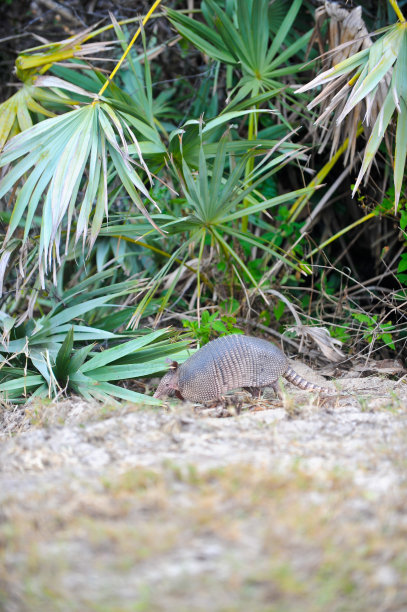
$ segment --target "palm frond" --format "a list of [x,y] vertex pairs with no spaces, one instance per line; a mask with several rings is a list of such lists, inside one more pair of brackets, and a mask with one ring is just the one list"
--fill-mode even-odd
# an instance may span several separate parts
[[[94,105],[88,105],[60,116],[48,119],[16,136],[6,146],[0,157],[0,166],[11,165],[0,183],[0,198],[24,180],[24,185],[19,189],[2,249],[7,247],[21,221],[25,216],[24,241],[28,239],[36,211],[42,204],[42,222],[39,240],[39,270],[43,287],[45,276],[60,262],[62,238],[66,230],[68,234],[77,216],[75,240],[85,242],[87,238],[90,248],[94,243],[103,221],[108,215],[107,167],[111,162],[132,201],[153,226],[157,228],[142,200],[142,196],[155,203],[134,166],[134,161],[129,155],[126,138],[131,131],[133,141],[135,136],[121,113],[113,110],[108,104],[101,102]],[[144,161],[139,153],[139,163],[145,168]]]
[[[129,333],[119,333],[84,324],[86,316],[107,307],[122,294],[132,292],[131,285],[119,292],[114,285],[110,293],[87,299],[90,294],[85,291],[89,279],[77,287],[81,298],[73,291],[64,294],[64,304],[58,303],[47,315],[19,326],[16,319],[0,311],[0,326],[3,331],[0,344],[0,393],[4,399],[14,402],[21,402],[31,395],[42,397],[55,397],[66,390],[81,394],[85,397],[112,401],[116,398],[152,404],[161,403],[140,393],[115,385],[110,382],[148,376],[166,369],[165,358],[176,356],[181,362],[188,358],[187,342],[174,337],[173,333],[167,329],[157,331],[141,330],[129,337]],[[113,320],[107,327],[113,327],[118,320],[113,313]],[[104,350],[97,350],[97,343],[109,346]]]
[[242,74],[241,79],[230,95],[232,105],[238,104],[247,97],[253,98],[271,89],[280,89],[281,85],[280,77],[295,73],[304,68],[303,64],[291,65],[286,62],[304,50],[311,36],[312,30],[306,33],[294,42],[290,42],[289,35],[303,0],[296,0],[292,2],[271,41],[268,17],[268,0],[236,0],[235,22],[216,0],[205,0],[202,5],[202,12],[208,25],[206,25],[171,9],[166,9],[170,21],[178,31],[183,36],[204,53],[218,61],[238,67]]
[[395,187],[395,209],[397,210],[401,192],[407,148],[407,135],[405,127],[407,118],[407,88],[405,74],[407,55],[407,31],[405,22],[393,24],[373,44],[361,16],[361,6],[349,12],[329,2],[326,6],[332,18],[331,27],[337,28],[339,20],[341,24],[340,44],[331,55],[332,66],[305,85],[296,90],[298,94],[313,88],[323,86],[321,93],[308,105],[310,109],[317,105],[321,105],[321,112],[315,124],[323,129],[325,134],[320,147],[320,153],[328,142],[332,142],[332,154],[345,139],[349,137],[348,155],[352,164],[355,153],[358,125],[361,120],[369,137],[367,143],[361,168],[354,187],[354,194],[363,178],[367,179],[373,160],[395,111],[397,111],[397,127],[395,139],[394,183]]

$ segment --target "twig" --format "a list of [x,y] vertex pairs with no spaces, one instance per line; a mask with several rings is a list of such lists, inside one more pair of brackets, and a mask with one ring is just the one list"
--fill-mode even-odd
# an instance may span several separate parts
[[79,20],[71,11],[71,10],[61,5],[53,0],[38,0],[39,4],[41,4],[45,6],[49,9],[57,13],[64,19],[81,26],[82,27],[85,25],[83,21]]
[[265,325],[253,320],[247,320],[243,318],[238,318],[235,320],[239,323],[242,323],[261,330],[279,339],[281,344],[283,345],[283,341],[292,346],[298,353],[299,347],[299,343],[287,337],[273,329]]

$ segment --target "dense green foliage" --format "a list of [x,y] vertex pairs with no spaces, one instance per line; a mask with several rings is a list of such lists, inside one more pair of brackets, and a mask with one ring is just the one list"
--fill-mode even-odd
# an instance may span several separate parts
[[[304,1],[233,0],[222,2],[203,0],[193,15],[173,3],[160,18],[173,28],[167,40],[157,40],[151,33],[149,15],[135,37],[135,19],[87,31],[67,40],[30,49],[19,55],[15,64],[22,87],[1,105],[0,136],[2,177],[0,183],[2,234],[0,269],[2,344],[0,350],[0,390],[6,400],[23,401],[28,395],[55,396],[68,391],[99,398],[141,399],[129,382],[164,370],[166,357],[187,358],[187,340],[174,329],[153,330],[160,321],[184,325],[196,340],[204,342],[214,335],[236,331],[239,319],[249,318],[281,332],[290,320],[287,297],[308,326],[326,324],[334,339],[346,342],[348,349],[400,354],[407,340],[406,299],[406,239],[407,207],[403,186],[407,140],[407,98],[405,80],[401,77],[407,50],[406,23],[401,20],[376,37],[376,42],[323,72],[316,51],[313,8]],[[320,101],[332,105],[321,117],[342,121],[351,114],[353,123],[342,140],[325,126],[334,146],[330,155],[317,154],[318,137],[311,109]],[[364,130],[369,138],[355,191],[359,187],[357,203],[351,201],[351,173],[360,164],[354,152],[364,150],[361,108],[364,103],[375,123]],[[184,77],[176,63],[172,78],[162,79],[161,59],[170,48],[177,48]],[[198,65],[205,76],[195,91],[186,78]],[[106,79],[106,52],[119,61],[117,73]],[[391,163],[393,118],[396,126],[393,170]],[[327,86],[316,100],[311,87]],[[359,252],[355,250],[363,237],[367,243]],[[370,173],[370,182],[362,187],[360,181]],[[337,169],[339,159],[346,164],[343,171]],[[380,113],[379,94],[386,101]],[[377,169],[370,166],[376,152]],[[343,197],[336,202],[339,187]]]

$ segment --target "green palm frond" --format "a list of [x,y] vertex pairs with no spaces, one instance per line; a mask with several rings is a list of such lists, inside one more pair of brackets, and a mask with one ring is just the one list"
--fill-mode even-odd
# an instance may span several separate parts
[[[43,286],[45,275],[59,262],[65,230],[67,242],[71,226],[75,222],[75,242],[88,239],[90,248],[94,243],[103,221],[108,216],[108,165],[111,163],[132,201],[153,226],[157,227],[143,203],[142,195],[155,204],[142,180],[128,151],[127,139],[136,142],[136,136],[123,115],[102,101],[44,121],[16,136],[6,146],[0,157],[0,167],[10,164],[10,168],[0,183],[0,197],[4,196],[8,191],[24,182],[18,191],[3,247],[5,249],[24,217],[24,242],[28,239],[35,213],[42,204],[42,222],[39,240],[39,256],[40,274]],[[140,151],[138,165],[148,172]]]
[[[283,261],[301,274],[310,274],[310,266],[272,247],[268,243],[249,231],[239,232],[234,226],[235,221],[294,200],[300,196],[311,192],[313,188],[306,188],[265,199],[255,189],[268,178],[284,167],[290,160],[303,154],[302,150],[298,149],[281,152],[273,150],[259,161],[250,174],[246,176],[247,161],[258,152],[255,148],[236,160],[233,168],[229,167],[227,135],[222,138],[213,159],[213,153],[206,154],[202,139],[203,132],[201,128],[197,170],[191,167],[183,156],[179,165],[173,160],[173,167],[181,183],[186,203],[185,209],[186,215],[181,217],[174,215],[154,215],[154,219],[168,235],[179,235],[181,244],[170,253],[160,252],[168,257],[167,261],[153,278],[143,298],[139,302],[128,326],[133,327],[138,325],[146,308],[174,265],[178,264],[178,273],[184,267],[197,277],[198,286],[200,285],[202,252],[204,243],[212,245],[211,251],[219,253],[225,261],[230,262],[260,291],[258,284],[235,247],[236,241],[254,246],[263,252]],[[103,235],[113,235],[132,240],[138,239],[144,234],[151,233],[143,219],[133,219],[133,223],[120,226],[104,227],[101,231]],[[156,319],[157,323],[177,282],[176,275],[161,299],[161,305]],[[191,253],[200,244],[197,264],[187,267],[186,262]],[[205,273],[205,284],[210,286],[212,281],[210,273]],[[138,242],[147,248],[157,250],[155,246]],[[247,200],[248,206],[243,205]],[[208,164],[209,157],[212,163]]]
[[272,89],[280,89],[282,85],[280,77],[298,72],[304,65],[290,65],[289,61],[305,48],[311,36],[311,30],[293,42],[289,42],[289,35],[302,4],[302,0],[294,0],[285,14],[272,40],[268,17],[268,0],[236,0],[235,22],[234,22],[215,0],[205,0],[201,6],[207,25],[199,22],[171,9],[166,9],[169,19],[179,33],[207,55],[218,61],[238,67],[242,74],[241,78],[235,89],[231,105],[237,104],[247,97],[253,97]]
[[[0,396],[7,400],[15,402],[24,401],[28,396],[55,397],[65,390],[81,394],[85,397],[112,401],[116,398],[159,405],[155,399],[111,383],[121,380],[129,380],[157,373],[166,369],[165,359],[175,357],[182,362],[190,355],[187,350],[188,342],[178,339],[168,328],[156,331],[140,330],[136,333],[119,333],[107,330],[117,325],[117,316],[111,304],[121,296],[137,291],[138,281],[116,284],[111,286],[108,295],[104,286],[92,290],[92,285],[112,274],[110,270],[84,280],[74,288],[64,293],[63,300],[56,303],[47,314],[34,321],[30,320],[20,325],[17,319],[0,311],[1,340],[0,345]],[[86,324],[87,319],[106,309],[111,312],[103,320],[103,327]]]

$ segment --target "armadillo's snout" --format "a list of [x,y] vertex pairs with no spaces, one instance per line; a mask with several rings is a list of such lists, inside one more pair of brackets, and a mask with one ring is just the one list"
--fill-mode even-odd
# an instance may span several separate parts
[[175,390],[174,381],[174,373],[171,371],[165,374],[159,383],[155,393],[153,397],[156,398],[161,398],[167,396],[172,396]]
[[175,393],[175,390],[170,388],[166,385],[163,389],[159,386],[153,396],[154,398],[173,397]]

